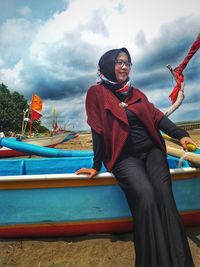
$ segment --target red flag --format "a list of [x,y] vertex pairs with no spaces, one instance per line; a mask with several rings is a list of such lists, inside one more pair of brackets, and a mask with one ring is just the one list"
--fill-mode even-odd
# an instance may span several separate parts
[[200,47],[200,33],[197,38],[193,44],[192,45],[187,55],[179,66],[174,69],[174,71],[180,74],[181,74],[194,54],[197,52]]
[[172,102],[172,105],[176,101],[179,90],[180,92],[181,87],[181,83],[184,82],[184,77],[182,73],[183,71],[186,67],[188,63],[192,57],[198,50],[200,47],[200,33],[195,41],[192,45],[187,55],[179,66],[175,68],[173,72],[174,72],[176,82],[176,86],[173,89],[169,96]]
[[38,120],[41,116],[42,118],[42,114],[39,112],[33,109],[31,111],[31,121]]
[[176,101],[178,94],[181,89],[181,83],[184,82],[184,77],[182,73],[180,74],[179,74],[175,72],[174,73],[176,81],[176,85],[173,89],[169,96],[169,97],[171,100],[171,101],[173,105]]

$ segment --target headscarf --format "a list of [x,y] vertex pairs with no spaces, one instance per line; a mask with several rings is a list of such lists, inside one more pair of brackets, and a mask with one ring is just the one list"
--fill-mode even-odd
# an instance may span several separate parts
[[100,59],[98,65],[98,72],[99,78],[96,83],[100,83],[103,84],[110,89],[115,92],[117,91],[121,94],[127,95],[130,87],[131,87],[131,83],[129,79],[127,81],[125,85],[123,84],[118,83],[115,73],[115,62],[120,52],[124,52],[127,56],[128,60],[131,64],[131,57],[129,52],[126,48],[122,47],[124,48],[110,50],[103,54]]

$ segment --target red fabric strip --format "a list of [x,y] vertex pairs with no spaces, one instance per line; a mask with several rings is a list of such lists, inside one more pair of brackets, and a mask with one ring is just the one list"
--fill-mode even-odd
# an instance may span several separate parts
[[197,38],[193,44],[192,45],[187,55],[179,66],[174,69],[175,78],[176,80],[176,84],[169,96],[169,97],[171,100],[172,104],[174,104],[175,103],[179,92],[181,88],[181,84],[184,80],[184,76],[182,74],[183,71],[186,67],[193,55],[197,52],[200,47],[200,33]]

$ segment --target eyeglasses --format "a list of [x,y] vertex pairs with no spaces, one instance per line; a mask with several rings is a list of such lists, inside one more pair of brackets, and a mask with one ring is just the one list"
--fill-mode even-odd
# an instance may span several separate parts
[[115,64],[118,64],[122,69],[125,65],[127,68],[131,68],[132,64],[133,63],[121,61],[119,60],[120,61],[115,61]]

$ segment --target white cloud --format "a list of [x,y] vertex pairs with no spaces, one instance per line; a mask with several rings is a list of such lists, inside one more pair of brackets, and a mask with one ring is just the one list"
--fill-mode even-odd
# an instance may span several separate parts
[[30,35],[32,28],[32,23],[29,21],[25,19],[19,18],[21,19],[9,19],[2,25],[0,29],[1,37],[1,45],[9,45],[13,44],[15,45],[19,43],[23,44],[22,43],[22,41],[26,42]]
[[195,120],[199,120],[200,116],[200,110],[199,108],[200,104],[200,100],[199,102],[191,103],[184,103],[169,117],[172,121],[177,122],[184,121]]
[[56,101],[49,100],[45,100],[44,105],[45,103],[44,108],[42,112],[44,115],[42,119],[42,124],[51,129],[52,115],[52,109],[55,108],[57,112],[57,118],[58,124],[62,126],[66,125],[70,130],[80,130],[89,129],[89,127],[86,123],[85,104],[85,94],[83,94],[78,98],[73,98],[66,100],[67,99],[59,100],[58,104],[54,102]]
[[31,15],[31,10],[28,6],[24,6],[24,7],[18,10],[19,14],[23,15],[21,16],[27,17]]
[[[161,48],[159,55],[157,49],[162,44],[170,45],[171,40],[175,40],[173,31],[183,33],[179,23],[173,24],[171,23],[180,16],[190,16],[198,15],[200,11],[194,8],[197,4],[197,0],[190,0],[190,4],[177,0],[176,5],[171,1],[166,2],[155,0],[150,1],[140,0],[114,0],[90,1],[72,0],[65,11],[56,13],[44,22],[40,21],[31,21],[29,17],[31,11],[27,5],[18,11],[27,19],[10,19],[4,22],[0,29],[0,76],[2,81],[12,89],[16,90],[28,97],[33,90],[40,90],[42,94],[46,90],[50,98],[63,93],[63,100],[60,96],[57,101],[53,102],[49,100],[45,100],[44,114],[50,114],[53,103],[55,103],[62,121],[71,120],[80,127],[86,127],[84,111],[84,98],[83,94],[78,98],[69,98],[73,91],[83,90],[84,93],[88,82],[95,81],[97,63],[102,53],[112,48],[126,46],[134,57],[134,61],[141,58],[144,66],[146,56],[153,57],[157,56],[158,61],[154,60],[154,66],[150,65],[149,72],[145,66],[138,76],[141,80],[146,77],[147,83],[152,71],[151,67],[158,71],[159,56],[163,55]],[[150,100],[156,104],[162,103],[164,99],[168,100],[168,92],[158,88],[156,90],[154,84],[154,90],[147,92]],[[188,36],[191,36],[191,32],[197,28],[190,28],[191,20],[185,30]],[[50,115],[47,115],[42,118],[46,125],[49,125]],[[164,24],[161,31],[165,33],[161,36],[160,27]],[[165,44],[163,36],[169,41]],[[63,91],[58,87],[61,83]],[[133,71],[133,80],[136,77]],[[151,60],[145,62],[151,64]],[[69,91],[68,96],[65,90]],[[50,86],[46,89],[46,85]]]
[[22,18],[18,19],[10,19],[6,21],[3,24],[0,28],[0,52],[2,56],[3,59],[7,65],[13,65],[17,63],[22,58],[28,54],[28,50],[31,43],[34,35],[37,30],[38,26],[38,23],[33,23],[26,19]]
[[13,67],[15,68],[4,68],[0,69],[0,73],[1,81],[9,87],[9,89],[14,90],[16,90],[22,93],[24,88],[26,88],[26,83],[24,83],[23,78],[21,75],[21,71],[23,70],[23,63],[24,62],[20,61]]
[[3,66],[4,63],[2,58],[0,56],[0,67]]

